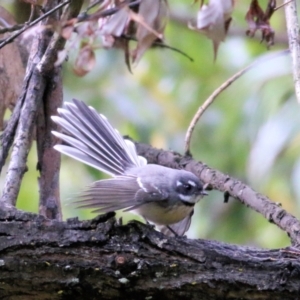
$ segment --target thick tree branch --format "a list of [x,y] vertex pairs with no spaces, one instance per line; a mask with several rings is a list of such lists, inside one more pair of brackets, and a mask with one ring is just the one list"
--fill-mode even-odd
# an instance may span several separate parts
[[40,173],[40,176],[38,180],[39,184],[40,201],[39,202],[39,213],[47,218],[52,219],[62,220],[62,216],[60,200],[59,185],[60,157],[59,152],[55,151],[53,147],[57,142],[57,139],[53,138],[50,130],[57,130],[57,126],[51,121],[51,116],[56,114],[59,107],[61,107],[63,99],[62,82],[62,77],[60,68],[57,68],[52,74],[51,78],[47,83],[47,88],[45,91],[45,95],[43,103],[40,107],[37,117],[36,128],[37,151],[38,155],[38,169]]
[[[59,193],[59,181],[60,159],[60,154],[52,148],[57,143],[57,139],[52,136],[51,131],[57,129],[55,124],[51,120],[51,116],[57,114],[57,108],[61,107],[63,99],[62,82],[61,67],[53,68],[56,60],[58,51],[62,50],[65,44],[65,39],[56,34],[52,39],[43,56],[37,65],[37,69],[43,74],[47,74],[48,79],[46,83],[45,92],[43,98],[43,104],[39,108],[39,112],[37,116],[37,141],[38,163],[38,170],[40,171],[39,186],[40,195],[39,208],[39,213],[51,219],[61,220],[62,216]],[[51,16],[55,22],[61,19],[66,20],[75,16],[79,13],[83,1],[73,1],[71,5],[67,8],[61,16],[57,13]]]
[[273,223],[286,232],[289,236],[293,245],[298,246],[300,245],[300,222],[292,215],[287,212],[278,204],[273,202],[267,197],[256,192],[250,187],[239,180],[231,177],[211,168],[200,162],[195,161],[191,157],[183,156],[177,153],[155,149],[148,145],[142,144],[136,144],[138,153],[146,158],[149,163],[154,163],[173,168],[180,169],[185,169],[190,171],[196,175],[205,183],[209,184],[214,189],[227,193],[231,196],[264,216],[268,221]]
[[114,220],[107,215],[88,221],[80,222],[76,218],[65,223],[47,219],[43,217],[16,211],[6,212],[0,211],[0,296],[12,299],[21,295],[25,299],[149,299],[186,299],[297,299],[300,285],[300,271],[299,250],[291,248],[272,250],[266,250],[230,245],[213,241],[199,240],[189,240],[184,237],[169,238],[146,225],[136,222],[125,226],[116,224]]

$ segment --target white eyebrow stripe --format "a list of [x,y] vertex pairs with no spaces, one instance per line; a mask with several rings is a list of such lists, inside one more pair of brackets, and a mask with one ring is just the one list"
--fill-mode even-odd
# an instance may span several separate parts
[[197,184],[193,181],[189,180],[188,183],[193,186],[195,187],[196,185]]
[[182,182],[177,180],[176,182],[176,186],[179,186],[184,184]]

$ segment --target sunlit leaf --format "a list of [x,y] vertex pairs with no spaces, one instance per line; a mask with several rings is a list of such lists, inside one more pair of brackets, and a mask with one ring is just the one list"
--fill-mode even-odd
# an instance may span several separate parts
[[189,23],[189,27],[194,30],[197,30],[204,34],[213,41],[214,49],[214,57],[216,57],[219,44],[225,39],[231,20],[231,15],[233,10],[234,2],[233,0],[210,0],[207,5],[201,5],[200,9],[197,15],[197,20]]

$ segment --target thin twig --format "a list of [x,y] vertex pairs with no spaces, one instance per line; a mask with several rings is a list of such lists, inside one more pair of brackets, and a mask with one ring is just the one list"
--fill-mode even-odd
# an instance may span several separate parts
[[[165,48],[173,51],[178,53],[182,55],[188,59],[192,62],[194,62],[194,59],[186,53],[183,51],[179,49],[168,45],[164,43],[160,40],[157,40],[153,42],[152,47],[156,47]],[[122,38],[129,41],[133,41],[137,42],[137,41],[136,37],[131,36],[123,34],[118,38],[122,39]]]
[[289,0],[284,3],[278,6],[273,10],[276,11],[280,9],[289,3],[295,0]]
[[287,54],[289,50],[285,50],[277,52],[271,54],[266,57],[265,56],[258,59],[246,67],[235,74],[227,80],[209,96],[205,102],[201,105],[193,118],[188,128],[185,139],[185,153],[186,155],[190,155],[190,145],[193,132],[196,125],[200,118],[208,107],[212,104],[218,95],[222,92],[245,73],[255,66],[259,64],[268,60],[276,58],[279,56]]
[[292,59],[292,63],[294,82],[295,92],[297,100],[300,104],[300,30],[298,18],[297,8],[295,0],[291,1],[285,1],[285,3],[290,2],[285,6],[285,10],[287,29],[289,43],[289,47],[291,54]]
[[29,28],[35,25],[50,15],[54,12],[61,8],[67,4],[69,4],[71,0],[66,0],[66,1],[58,5],[52,9],[47,12],[43,15],[30,23],[26,25],[14,34],[7,38],[3,40],[0,44],[0,49],[6,45],[7,44],[11,42],[25,31]]
[[[25,24],[16,24],[12,26],[3,27],[5,28],[0,28],[0,34],[2,34],[8,32],[12,32],[20,29],[25,26],[27,25]],[[4,21],[1,18],[0,22]]]
[[27,22],[26,21],[26,25],[30,23],[31,22],[32,22],[34,16],[35,10],[35,5],[31,4],[31,9],[29,18]]
[[31,9],[30,14],[28,21],[27,21],[23,24],[16,24],[12,25],[7,22],[2,18],[0,16],[0,23],[2,23],[4,27],[5,28],[0,28],[0,34],[2,34],[8,32],[12,32],[20,29],[24,27],[26,27],[32,22],[34,15],[35,10],[35,6],[33,5],[31,5]]

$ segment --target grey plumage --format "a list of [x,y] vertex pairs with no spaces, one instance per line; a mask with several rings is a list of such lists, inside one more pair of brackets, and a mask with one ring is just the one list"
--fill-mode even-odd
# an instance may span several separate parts
[[194,174],[183,170],[176,170],[157,165],[148,164],[145,158],[137,155],[134,144],[128,140],[124,140],[120,134],[112,127],[104,116],[100,115],[91,107],[86,106],[83,102],[73,99],[74,103],[66,103],[64,108],[58,110],[59,116],[53,116],[52,119],[63,128],[64,133],[54,132],[52,133],[63,141],[64,145],[56,145],[55,149],[61,152],[112,176],[112,178],[95,182],[84,191],[77,202],[79,208],[95,208],[95,212],[107,212],[117,210],[131,211],[143,216],[146,220],[155,224],[164,232],[169,235],[175,234],[182,235],[189,229],[194,205],[205,193],[199,180]]

